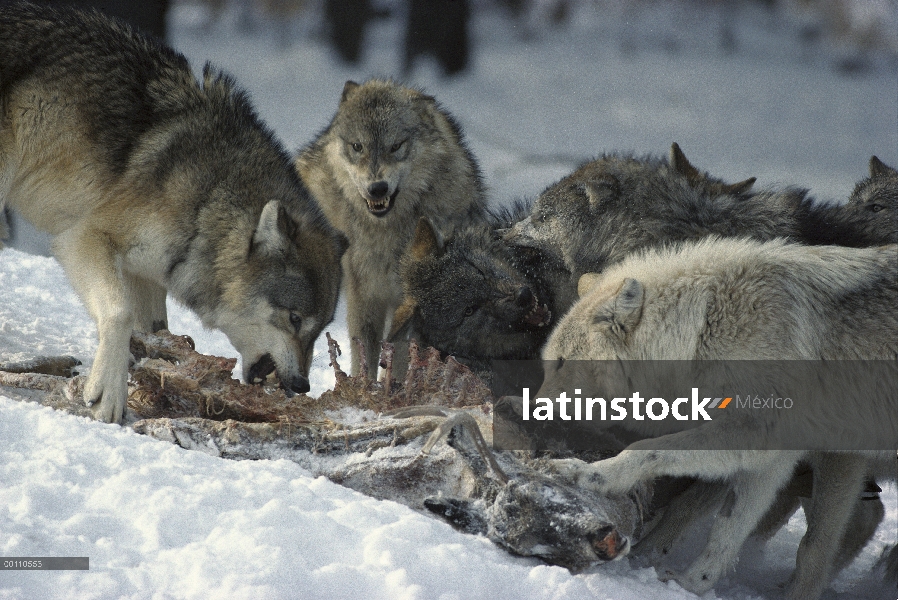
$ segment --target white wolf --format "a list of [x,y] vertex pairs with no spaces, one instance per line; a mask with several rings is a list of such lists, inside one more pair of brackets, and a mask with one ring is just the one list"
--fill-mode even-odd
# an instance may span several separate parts
[[[568,359],[585,359],[606,361],[668,359],[788,360],[895,359],[898,354],[898,246],[858,249],[830,246],[808,247],[775,242],[710,238],[699,242],[631,257],[600,275],[584,274],[579,287],[584,296],[561,321],[543,349],[543,358],[552,363],[538,397],[557,397]],[[812,405],[791,411],[738,411],[675,434],[667,421],[632,421],[632,427],[644,436],[660,436],[636,442],[616,457],[594,463],[569,462],[582,484],[606,493],[622,493],[639,483],[665,474],[730,482],[735,497],[731,510],[717,517],[706,548],[687,570],[674,578],[687,589],[699,594],[709,590],[733,563],[744,541],[771,505],[778,490],[790,479],[797,461],[808,460],[814,469],[814,486],[807,533],[801,544],[789,598],[806,600],[818,597],[826,587],[837,546],[869,468],[885,464],[888,477],[894,477],[895,450],[858,452],[789,450],[754,450],[790,442],[793,448],[811,447],[820,436],[864,440],[868,449],[898,447],[898,410],[893,391],[879,389],[874,401],[858,402],[854,393],[846,405],[837,407]],[[742,450],[720,450],[727,440],[740,440]],[[894,377],[874,385],[894,385]],[[805,447],[800,436],[813,433]]]

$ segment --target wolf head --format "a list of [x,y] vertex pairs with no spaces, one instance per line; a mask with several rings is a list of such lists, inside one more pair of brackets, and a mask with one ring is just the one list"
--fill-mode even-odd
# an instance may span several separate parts
[[[441,167],[439,157],[443,153],[457,154],[457,145],[461,142],[460,133],[454,121],[439,108],[434,98],[416,90],[400,86],[390,81],[371,80],[362,84],[348,80],[343,90],[338,110],[329,128],[330,136],[326,151],[330,163],[343,173],[337,173],[337,179],[345,197],[355,199],[356,212],[363,211],[375,218],[383,218],[401,202],[414,202],[428,187]],[[404,206],[403,212],[417,207]]]
[[870,176],[858,183],[844,209],[853,215],[853,220],[862,223],[861,228],[884,243],[898,242],[898,170],[888,166],[873,155],[869,162]]
[[547,334],[553,316],[545,293],[517,268],[510,251],[487,226],[469,228],[458,233],[446,243],[440,243],[433,226],[423,217],[418,223],[412,244],[402,263],[402,272],[405,300],[394,316],[391,338],[408,326],[421,342],[458,357],[473,359],[511,359],[533,357]]
[[305,393],[311,389],[307,378],[312,358],[314,342],[322,330],[334,317],[341,275],[340,258],[346,247],[345,239],[300,215],[290,215],[280,202],[273,200],[264,205],[251,238],[236,252],[246,252],[245,260],[225,278],[211,325],[222,330],[242,356],[244,381],[253,384],[275,371],[283,387],[290,392]]
[[[670,160],[649,157],[643,158],[612,154],[586,164],[543,192],[536,200],[530,216],[513,225],[505,239],[513,244],[534,247],[561,261],[572,274],[601,270],[606,264],[619,261],[632,250],[667,240],[686,239],[696,233],[728,233],[708,228],[725,228],[728,224],[714,215],[744,198],[756,179],[752,178],[735,184],[728,184],[699,171],[688,162],[677,144],[673,144]],[[756,223],[739,225],[762,227],[766,219],[758,218]]]

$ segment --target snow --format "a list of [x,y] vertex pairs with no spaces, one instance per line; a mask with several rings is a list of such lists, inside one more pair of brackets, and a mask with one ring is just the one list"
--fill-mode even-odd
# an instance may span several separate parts
[[[659,582],[655,570],[624,560],[576,574],[508,554],[481,537],[459,534],[442,522],[392,502],[376,500],[336,485],[287,460],[232,462],[143,437],[120,427],[90,421],[0,396],[0,557],[89,556],[90,571],[2,572],[0,598],[491,598],[498,599],[593,598],[623,600],[695,598],[675,585]],[[621,3],[579,3],[575,23],[566,30],[523,33],[493,12],[476,21],[473,69],[457,79],[440,79],[432,65],[422,63],[406,81],[423,87],[459,118],[497,202],[536,194],[584,160],[611,150],[662,153],[676,140],[696,166],[733,181],[756,175],[760,184],[787,183],[809,187],[819,199],[844,199],[865,174],[870,154],[898,166],[898,88],[894,61],[880,60],[871,71],[849,78],[834,71],[828,54],[807,56],[784,24],[744,6],[735,25],[740,46],[732,56],[717,52],[712,29],[694,9],[659,14],[640,12],[638,28]],[[369,28],[364,63],[353,68],[340,64],[319,40],[309,35],[283,50],[264,31],[242,36],[227,22],[202,29],[195,14],[181,6],[173,15],[172,42],[198,69],[206,59],[231,72],[250,92],[261,115],[292,150],[303,145],[328,123],[345,80],[398,74],[400,32],[396,20],[378,21]],[[73,354],[89,366],[97,346],[96,329],[54,260],[7,249],[0,253],[0,360],[17,360],[40,354]],[[769,597],[788,576],[804,526],[800,511],[764,548],[746,548],[737,569],[704,598],[735,600]],[[898,530],[898,492],[892,483],[885,485],[886,518],[861,556],[839,577],[825,598],[879,598],[868,570]],[[193,336],[200,352],[237,356],[222,333],[204,330],[195,316],[170,302],[170,329]],[[315,394],[333,384],[323,340],[317,345],[311,381]],[[347,348],[344,305],[329,330]],[[670,53],[656,40],[674,35],[678,51]],[[621,40],[633,35],[635,51],[622,52]]]

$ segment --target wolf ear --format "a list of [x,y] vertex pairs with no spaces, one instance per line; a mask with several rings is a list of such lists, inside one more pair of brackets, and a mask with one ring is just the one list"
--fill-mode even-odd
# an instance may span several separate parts
[[756,181],[756,177],[751,177],[741,182],[727,185],[726,184],[722,185],[718,188],[724,194],[736,195],[748,192]]
[[582,297],[592,289],[598,282],[601,278],[601,273],[584,273],[579,279],[577,288],[578,296]]
[[390,331],[387,337],[387,341],[394,343],[399,339],[410,331],[413,317],[417,309],[417,303],[412,297],[406,296],[402,304],[395,310],[392,320]]
[[638,325],[641,319],[642,308],[644,299],[644,287],[638,280],[627,277],[616,295],[603,304],[599,309],[594,318],[594,323],[605,322],[610,322],[612,331],[619,337],[623,338]]
[[[674,142],[671,147],[670,158],[670,164],[675,171],[686,177],[690,185],[694,187],[703,181],[707,180],[696,167],[691,164],[685,156],[678,144]],[[721,194],[734,195],[742,194],[748,192],[756,181],[756,177],[752,177],[734,184],[716,183],[712,183],[711,188],[712,192],[716,192]]]
[[871,157],[869,163],[870,177],[879,177],[894,176],[898,175],[898,170],[892,168],[884,163],[875,155]]
[[295,235],[296,225],[277,200],[271,200],[264,206],[252,239],[252,250],[263,251],[266,255],[284,251]]
[[674,142],[671,147],[670,156],[670,164],[675,171],[686,177],[690,184],[694,185],[697,181],[701,179],[701,174],[687,159],[678,144]]
[[607,198],[609,192],[616,196],[620,195],[620,185],[618,179],[611,175],[603,175],[584,184],[583,188],[590,203],[594,205],[600,202],[603,198]]
[[342,91],[341,98],[341,103],[345,101],[350,93],[358,87],[359,87],[359,84],[351,80],[347,80]]
[[437,234],[429,220],[425,217],[421,217],[417,224],[413,239],[409,248],[409,253],[414,260],[419,261],[429,256],[437,256],[441,249]]

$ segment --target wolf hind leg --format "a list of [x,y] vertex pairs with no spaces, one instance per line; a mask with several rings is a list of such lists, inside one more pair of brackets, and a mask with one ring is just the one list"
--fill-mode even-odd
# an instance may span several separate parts
[[168,328],[166,301],[167,289],[155,282],[133,274],[125,274],[125,280],[134,310],[134,329],[146,333],[151,333]]
[[129,296],[122,273],[120,258],[106,234],[85,228],[77,227],[64,232],[54,239],[54,254],[97,325],[99,337],[99,346],[83,393],[85,404],[94,407],[94,418],[107,422],[121,422],[126,402],[130,335],[134,319]]

